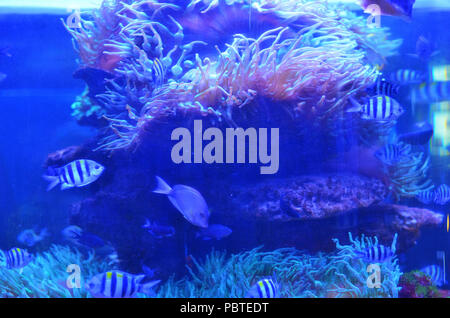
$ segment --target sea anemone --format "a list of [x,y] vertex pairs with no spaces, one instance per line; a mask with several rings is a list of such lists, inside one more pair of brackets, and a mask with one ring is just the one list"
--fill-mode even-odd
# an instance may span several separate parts
[[[142,129],[156,119],[170,118],[179,114],[208,117],[216,125],[223,123],[234,127],[236,114],[249,109],[264,112],[259,101],[263,99],[284,109],[292,122],[307,123],[331,135],[335,122],[344,120],[343,112],[350,96],[365,95],[365,89],[374,82],[378,74],[377,65],[370,56],[385,57],[394,54],[401,42],[388,40],[389,34],[387,28],[370,28],[363,17],[351,13],[342,6],[331,5],[324,1],[303,0],[299,1],[193,1],[185,8],[154,0],[126,1],[104,1],[100,10],[94,12],[89,19],[82,19],[82,29],[70,31],[74,37],[81,59],[81,65],[107,70],[116,75],[107,91],[97,96],[105,110],[113,134],[100,141],[100,149],[111,150],[125,148],[142,139],[138,137]],[[270,18],[271,25],[254,38],[241,32],[232,34],[231,43],[208,43],[201,41],[186,41],[185,29],[190,27],[190,16],[197,21],[208,20],[219,10],[236,10],[251,14],[256,21]],[[156,76],[154,68],[159,62],[165,70],[164,78]]]

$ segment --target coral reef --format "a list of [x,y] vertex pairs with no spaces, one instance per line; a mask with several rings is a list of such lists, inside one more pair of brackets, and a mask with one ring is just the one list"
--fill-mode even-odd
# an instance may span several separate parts
[[[232,255],[227,259],[225,253],[214,251],[206,257],[203,262],[194,261],[193,269],[189,268],[190,276],[177,281],[173,278],[161,286],[157,294],[158,297],[234,297],[238,298],[243,297],[254,282],[263,277],[274,276],[280,285],[281,297],[306,297],[310,298],[321,297],[339,298],[398,297],[398,282],[401,274],[395,257],[387,262],[380,264],[381,272],[381,288],[369,288],[367,284],[368,275],[367,270],[368,265],[361,259],[355,257],[355,252],[365,248],[378,245],[377,239],[364,237],[355,240],[350,236],[350,245],[340,245],[338,240],[335,240],[337,252],[330,254],[320,253],[316,255],[311,255],[292,248],[284,248],[266,252],[258,248]],[[392,245],[395,251],[395,237]]]
[[18,269],[9,269],[5,267],[0,267],[0,297],[39,298],[72,298],[70,297],[83,298],[88,296],[84,288],[79,288],[67,289],[66,282],[70,274],[67,270],[69,265],[74,264],[80,266],[81,282],[82,287],[85,281],[95,274],[109,270],[115,266],[107,262],[106,260],[100,259],[93,253],[89,253],[87,257],[77,250],[68,246],[52,245],[47,251],[36,255],[31,263],[24,267],[22,272]]
[[293,218],[302,220],[313,219],[322,219],[338,215],[354,209],[363,208],[383,201],[387,195],[387,190],[381,181],[356,175],[333,174],[331,175],[316,175],[296,177],[284,179],[275,179],[251,186],[235,187],[230,191],[233,195],[233,204],[239,202],[243,206],[237,210],[233,209],[236,213],[241,215],[252,214],[252,217],[261,218],[268,220],[288,220]]
[[429,277],[420,271],[410,271],[412,272],[404,273],[400,278],[399,285],[401,288],[399,295],[400,298],[440,298],[444,296],[432,283]]
[[[48,160],[47,165],[62,164],[86,154],[107,166],[106,174],[90,189],[102,189],[90,197],[72,205],[69,222],[102,237],[116,247],[126,270],[138,272],[143,263],[157,270],[164,278],[183,269],[186,245],[196,256],[202,254],[203,243],[194,242],[194,228],[186,223],[167,201],[152,194],[155,174],[171,177],[178,183],[194,186],[204,195],[212,211],[212,221],[232,227],[233,233],[227,240],[230,251],[263,245],[272,249],[289,246],[313,251],[333,249],[331,238],[345,239],[347,233],[376,235],[383,241],[391,240],[399,233],[398,249],[403,250],[413,245],[423,227],[439,224],[443,217],[431,211],[380,203],[392,192],[399,198],[409,197],[429,186],[425,179],[428,163],[423,154],[410,152],[410,156],[395,167],[384,167],[373,155],[373,150],[385,142],[395,122],[383,123],[363,120],[356,114],[346,112],[349,97],[362,101],[367,95],[367,89],[380,74],[378,70],[388,56],[395,55],[401,41],[391,39],[388,28],[371,28],[364,17],[356,15],[342,6],[319,0],[192,1],[189,5],[166,3],[154,0],[105,0],[100,9],[82,17],[82,29],[69,29],[80,57],[78,77],[86,81],[88,88],[73,105],[75,117],[86,124],[102,128],[94,144],[83,146],[80,152],[64,154],[57,160]],[[282,127],[283,133],[280,137],[280,152],[289,154],[280,158],[280,180],[257,178],[254,184],[239,186],[233,176],[238,168],[241,177],[253,174],[252,167],[197,165],[195,169],[173,164],[170,158],[170,133],[174,127],[188,127],[197,118],[203,119],[205,127]],[[172,239],[157,240],[141,229],[145,218],[172,225],[177,233]],[[344,152],[353,160],[344,160],[354,173],[322,175],[324,166]],[[340,285],[349,283],[343,281],[335,286],[336,293],[344,295]],[[348,293],[362,296],[365,292],[351,289]],[[363,158],[358,165],[352,165],[356,158]],[[242,242],[249,232],[256,234]]]
[[[323,175],[319,176],[304,176],[262,181],[244,186],[234,185],[227,180],[212,182],[206,187],[199,188],[205,197],[212,212],[210,222],[227,225],[234,233],[225,239],[227,248],[231,252],[236,252],[244,248],[249,249],[262,244],[271,249],[289,246],[314,252],[333,250],[332,238],[345,239],[349,231],[356,235],[376,235],[384,241],[392,240],[395,233],[399,234],[397,250],[403,251],[413,246],[420,235],[421,229],[440,225],[444,216],[429,210],[399,205],[383,204],[387,189],[379,181],[355,175]],[[165,277],[184,268],[184,235],[189,251],[195,255],[202,255],[206,246],[195,238],[195,228],[187,224],[180,214],[171,206],[169,201],[151,192],[154,186],[153,174],[147,170],[127,168],[116,169],[114,178],[102,185],[102,190],[93,196],[73,205],[70,214],[70,222],[98,235],[110,242],[116,247],[125,269],[136,272],[140,270],[141,262],[159,270],[160,277]],[[154,238],[142,229],[146,217],[172,226],[176,229],[176,237],[160,240]],[[340,195],[344,197],[341,202]]]

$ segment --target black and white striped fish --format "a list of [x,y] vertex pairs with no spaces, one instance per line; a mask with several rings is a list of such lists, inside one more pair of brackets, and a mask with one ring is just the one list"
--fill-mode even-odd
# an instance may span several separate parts
[[22,268],[32,261],[33,257],[26,249],[17,248],[13,248],[3,254],[5,254],[5,266],[10,269],[17,268]]
[[447,282],[444,277],[444,273],[443,268],[437,265],[430,265],[421,269],[422,272],[429,276],[434,285],[439,286],[441,286],[447,283]]
[[82,159],[80,160],[76,160],[60,168],[57,168],[54,175],[46,175],[42,176],[51,183],[47,186],[47,191],[52,189],[59,184],[61,185],[61,190],[76,187],[82,187],[87,185],[97,180],[103,172],[105,168],[101,165],[93,160]]
[[351,97],[350,100],[354,107],[347,110],[347,112],[361,112],[361,118],[382,121],[397,120],[404,112],[404,111],[400,104],[394,99],[392,97],[385,95],[375,95],[377,96],[370,97],[366,104],[362,105],[358,103]]
[[162,62],[157,58],[156,57],[153,61],[152,70],[152,79],[155,84],[156,87],[162,86],[164,84],[166,72],[166,68]]
[[260,280],[253,285],[248,292],[246,296],[246,298],[278,298],[279,296],[279,286],[277,282],[272,278],[265,278]]
[[450,202],[450,187],[445,184],[443,184],[441,185],[435,189],[435,203],[441,205],[445,205],[449,200]]
[[160,280],[153,281],[143,284],[141,282],[147,275],[135,275],[120,271],[113,270],[115,271],[110,271],[96,275],[87,282],[85,287],[91,294],[94,298],[130,298],[135,297],[137,293],[143,293],[148,295],[152,294],[152,288],[160,282]]
[[399,69],[394,73],[390,74],[390,80],[400,85],[417,84],[421,83],[425,81],[426,77],[423,73],[414,70],[406,69]]
[[416,197],[417,200],[425,204],[429,204],[434,202],[435,200],[435,191],[433,190],[425,190],[427,191],[422,191],[417,194]]
[[368,94],[373,96],[374,95],[386,95],[392,97],[394,97],[398,96],[399,92],[400,86],[389,81],[381,77],[378,77],[375,83],[367,89]]
[[367,248],[362,251],[356,251],[357,257],[364,259],[366,262],[371,263],[382,263],[390,259],[395,255],[391,248],[383,245],[379,245],[375,246],[372,246]]
[[411,94],[411,100],[415,102],[424,103],[435,102],[450,101],[450,82],[433,82],[431,83],[423,83],[412,89]]
[[375,156],[379,159],[384,163],[390,165],[392,165],[398,162],[407,157],[410,147],[402,143],[398,143],[396,144],[388,144],[383,147],[377,151],[375,152]]

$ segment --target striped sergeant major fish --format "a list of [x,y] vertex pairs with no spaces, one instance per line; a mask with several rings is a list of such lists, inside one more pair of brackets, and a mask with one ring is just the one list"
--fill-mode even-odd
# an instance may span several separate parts
[[166,72],[166,68],[162,62],[157,58],[156,57],[153,61],[152,70],[152,79],[155,84],[156,87],[162,86],[164,84]]
[[443,268],[437,265],[430,265],[421,269],[422,272],[428,276],[429,276],[433,284],[437,286],[441,286],[445,284],[447,284],[447,282],[444,277],[444,273]]
[[450,82],[433,82],[431,83],[423,83],[412,89],[411,94],[411,100],[419,103],[438,102],[446,101],[450,100]]
[[395,97],[398,96],[399,92],[400,86],[389,81],[379,76],[374,84],[367,89],[368,94],[373,96],[374,95],[386,95],[391,97]]
[[161,281],[159,280],[153,281],[143,284],[141,282],[147,275],[135,275],[120,271],[115,270],[95,275],[87,282],[85,287],[91,294],[95,298],[131,298],[135,297],[137,293],[143,293],[149,295],[153,293],[151,289]]
[[355,99],[351,98],[349,99],[354,106],[346,111],[348,112],[361,112],[361,118],[364,119],[382,121],[397,120],[404,112],[404,110],[400,104],[396,100],[389,96],[385,95],[377,95],[370,98],[364,105],[359,104]]
[[9,269],[17,268],[21,269],[27,265],[33,260],[33,256],[25,249],[17,248],[18,247],[14,248],[13,248],[6,252],[4,252],[5,257],[4,261],[4,265]]
[[436,188],[434,192],[435,194],[435,203],[441,205],[445,205],[449,200],[450,202],[450,187],[445,184],[443,184]]
[[376,246],[372,246],[365,249],[361,251],[357,251],[356,254],[357,257],[362,259],[369,263],[381,263],[385,262],[389,260],[393,257],[395,256],[395,254],[391,248],[383,245],[378,245]]
[[61,185],[61,190],[63,190],[75,187],[82,187],[88,185],[93,182],[97,180],[103,172],[105,168],[101,165],[93,160],[82,159],[80,160],[76,160],[60,168],[55,169],[56,174],[52,175],[44,175],[43,178],[50,182],[46,190],[49,191],[59,184]]
[[400,84],[398,85],[418,84],[423,82],[427,79],[426,78],[425,74],[422,73],[414,70],[406,69],[400,69],[395,72],[391,74],[390,75],[390,81]]
[[392,165],[400,161],[405,158],[406,158],[409,153],[411,147],[407,145],[402,143],[398,143],[396,144],[388,144],[383,147],[377,151],[375,152],[375,156],[379,159],[384,163],[390,165]]
[[422,203],[425,204],[429,204],[434,202],[435,200],[435,191],[433,190],[425,190],[427,191],[422,191],[416,194],[416,199]]
[[271,278],[263,278],[255,283],[249,290],[246,295],[246,298],[279,298],[279,286],[275,279]]

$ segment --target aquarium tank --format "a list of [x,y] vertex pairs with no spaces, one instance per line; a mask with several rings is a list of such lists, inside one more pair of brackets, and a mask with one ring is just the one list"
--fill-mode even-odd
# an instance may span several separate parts
[[[450,2],[446,0],[14,0],[0,0],[0,298],[418,298],[449,298],[450,110]],[[195,307],[179,307],[186,312],[200,310]]]

